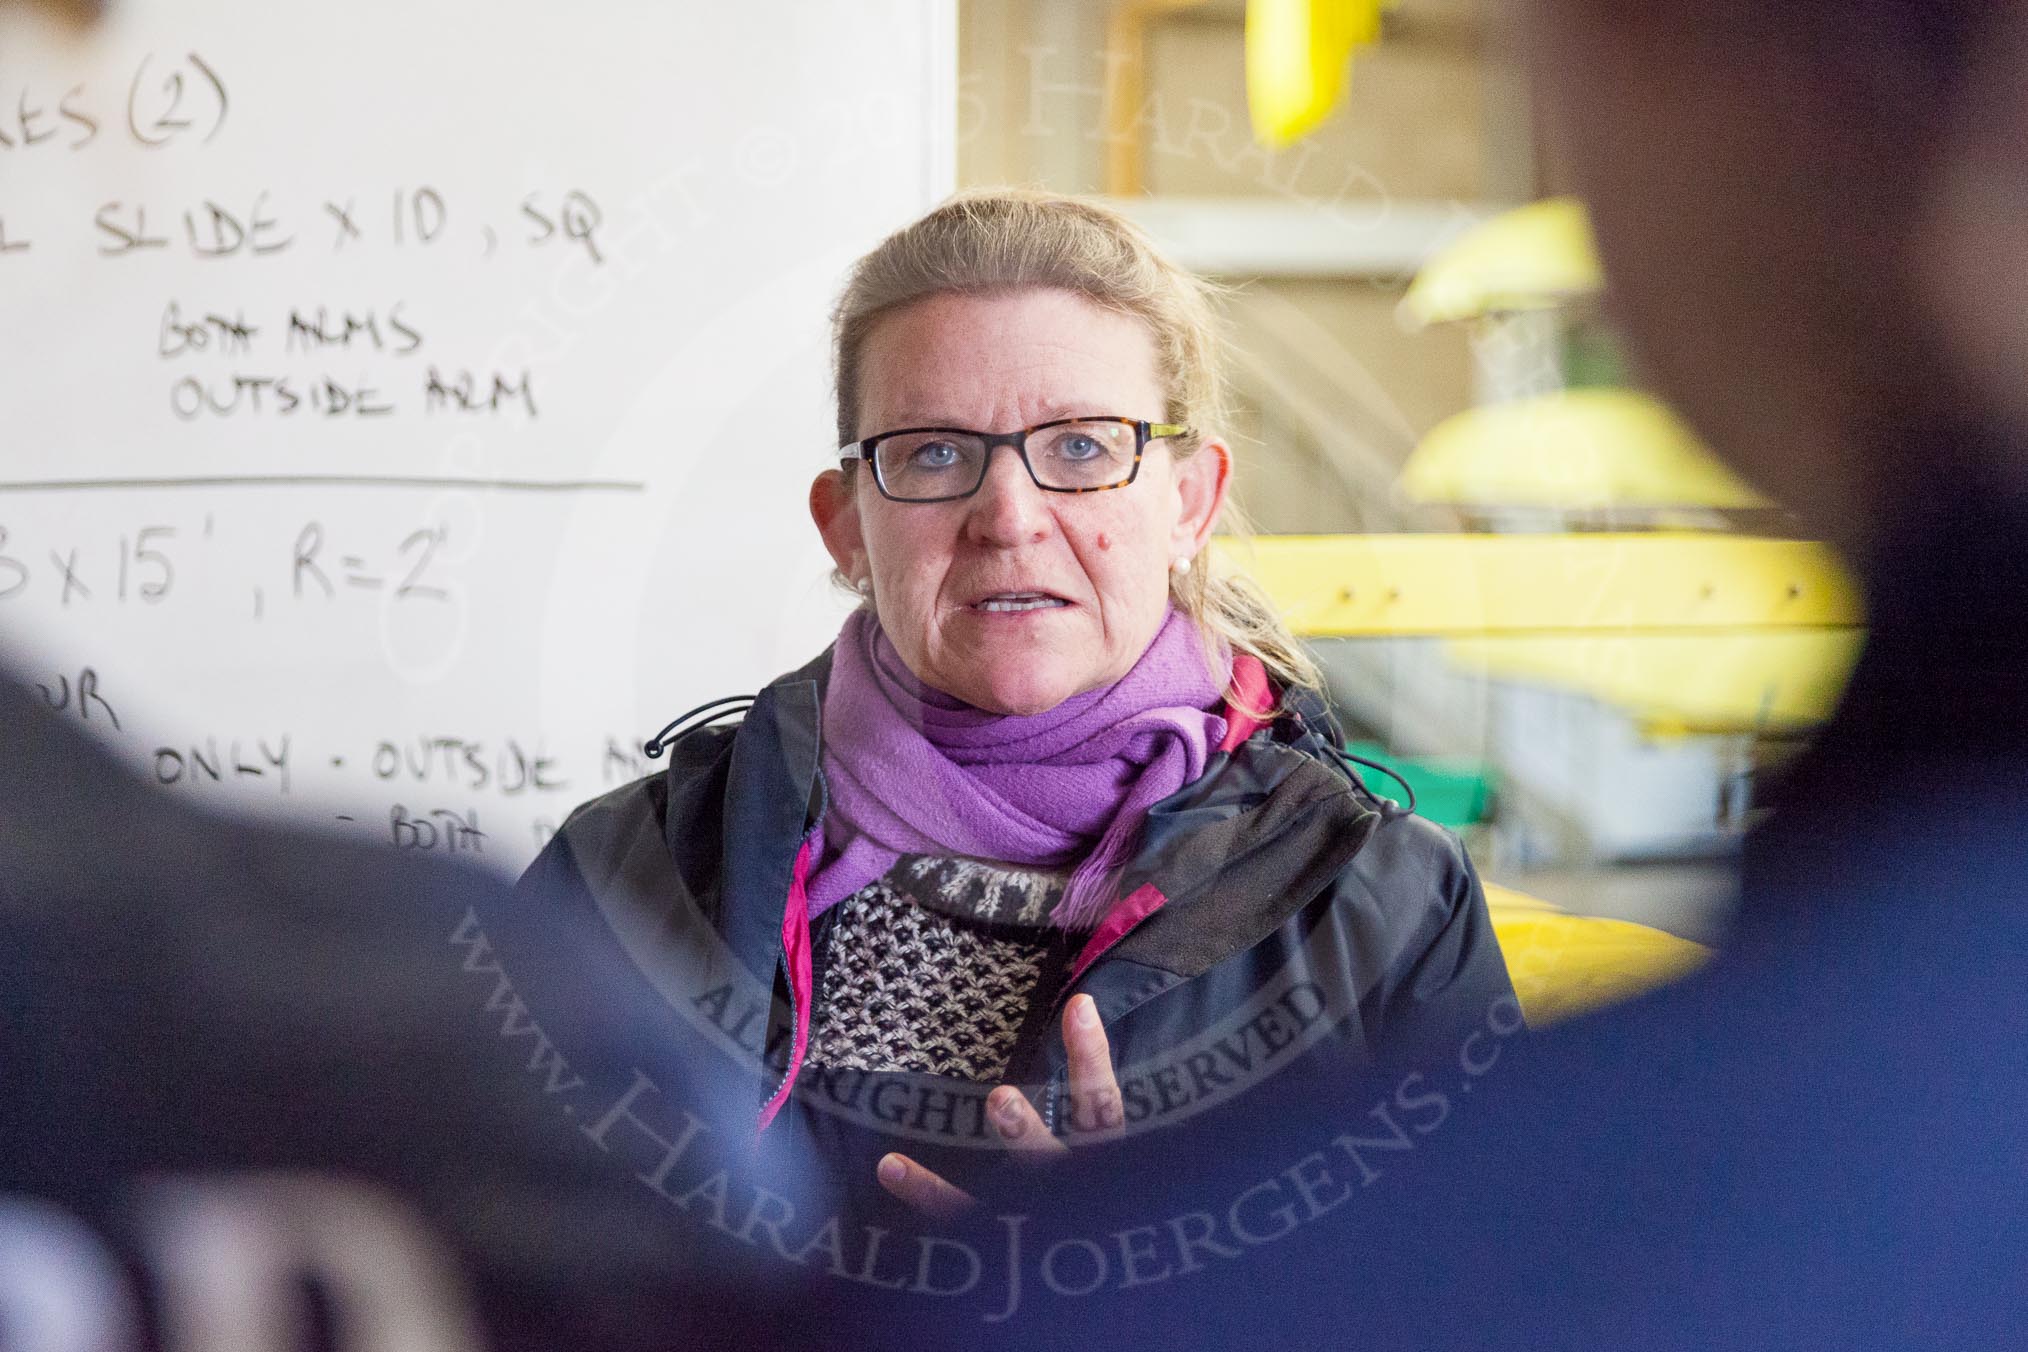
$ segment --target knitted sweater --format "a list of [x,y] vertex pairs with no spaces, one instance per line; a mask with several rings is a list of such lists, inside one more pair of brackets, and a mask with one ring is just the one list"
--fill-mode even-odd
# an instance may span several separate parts
[[1021,870],[965,858],[903,856],[885,876],[830,908],[813,928],[814,991],[809,1058],[811,1065],[879,1071],[912,1071],[951,1076],[983,1084],[999,1082],[1015,1051],[1051,1034],[1052,1006],[1089,934],[1050,926],[1049,917],[1069,874]]

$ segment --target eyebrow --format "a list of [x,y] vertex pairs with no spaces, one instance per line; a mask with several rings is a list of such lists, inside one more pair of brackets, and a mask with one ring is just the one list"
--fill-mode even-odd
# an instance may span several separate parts
[[[1066,418],[1116,416],[1101,411],[1095,400],[1047,405],[1037,423],[1050,422]],[[950,417],[932,417],[927,416],[906,421],[895,421],[894,427],[914,427],[956,430],[998,430],[977,428],[967,421]]]

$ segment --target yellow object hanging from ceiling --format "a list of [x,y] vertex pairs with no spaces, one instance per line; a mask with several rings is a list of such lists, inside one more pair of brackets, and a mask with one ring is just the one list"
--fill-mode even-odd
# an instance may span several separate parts
[[1393,7],[1394,0],[1247,0],[1245,48],[1249,111],[1256,139],[1273,149],[1286,147],[1319,125],[1334,108],[1345,90],[1350,59],[1355,49],[1379,39],[1382,11]]
[[1587,214],[1576,198],[1552,198],[1515,208],[1473,227],[1430,259],[1416,276],[1399,308],[1403,319],[1413,327],[1477,318],[1488,314],[1555,308],[1602,290],[1603,278]]
[[1421,441],[1404,466],[1399,483],[1410,499],[1463,506],[1547,508],[1570,511],[1628,508],[1690,507],[1735,509],[1767,507],[1769,502],[1730,471],[1662,403],[1633,390],[1584,387],[1465,411],[1444,420]]

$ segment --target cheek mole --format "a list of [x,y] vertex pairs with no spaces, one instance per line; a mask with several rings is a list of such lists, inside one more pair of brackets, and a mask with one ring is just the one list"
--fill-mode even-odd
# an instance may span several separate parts
[[1101,551],[1108,551],[1111,546],[1109,537],[1103,532],[1099,532],[1096,537],[1096,542],[1097,548]]

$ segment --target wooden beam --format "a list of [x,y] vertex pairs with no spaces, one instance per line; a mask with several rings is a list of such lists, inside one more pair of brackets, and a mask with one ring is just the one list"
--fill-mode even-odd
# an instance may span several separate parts
[[1811,542],[1718,534],[1654,532],[1637,534],[1261,536],[1242,546],[1221,538],[1216,544],[1222,561],[1251,575],[1265,589],[1297,634],[1310,637],[1660,634],[1788,628],[1853,628],[1863,621],[1858,589],[1827,548]]

